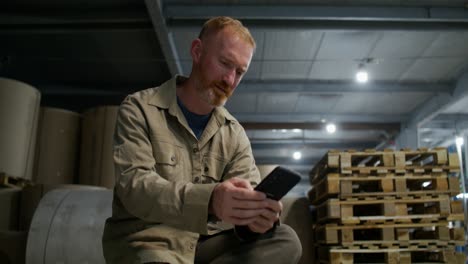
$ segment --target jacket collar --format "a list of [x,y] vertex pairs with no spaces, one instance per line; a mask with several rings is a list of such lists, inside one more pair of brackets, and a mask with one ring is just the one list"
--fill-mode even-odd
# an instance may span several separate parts
[[[177,103],[176,94],[176,89],[177,85],[187,79],[187,77],[180,75],[175,75],[175,76],[161,85],[154,94],[154,96],[149,99],[148,104],[161,108],[168,109],[170,114],[175,115],[180,111],[179,107]],[[232,121],[237,121],[224,107],[216,107],[213,112],[214,116],[220,124],[224,124],[227,120]]]

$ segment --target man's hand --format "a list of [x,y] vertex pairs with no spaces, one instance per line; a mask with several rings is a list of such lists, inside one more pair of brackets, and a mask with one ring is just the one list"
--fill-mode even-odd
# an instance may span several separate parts
[[254,232],[259,233],[264,233],[271,229],[278,220],[283,207],[282,202],[269,199],[265,199],[268,203],[267,210],[256,218],[255,219],[252,223],[248,224],[249,229]]
[[240,178],[232,178],[228,180],[220,183],[214,188],[210,203],[210,212],[223,221],[236,225],[247,225],[254,232],[263,233],[269,230],[279,218],[279,214],[283,208],[280,202],[269,199],[267,199],[265,194],[254,190],[248,181]]

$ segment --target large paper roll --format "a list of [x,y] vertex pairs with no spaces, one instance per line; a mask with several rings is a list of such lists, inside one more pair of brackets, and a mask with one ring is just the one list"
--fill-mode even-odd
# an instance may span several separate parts
[[40,103],[40,92],[30,85],[10,79],[0,78],[0,171],[10,176],[28,179],[32,179],[36,140],[36,135]]
[[83,113],[81,144],[80,164],[79,183],[81,184],[101,186],[113,189],[115,181],[113,155],[112,147],[114,130],[117,118],[118,106],[103,106],[91,109]]
[[38,138],[36,148],[36,153],[35,172],[33,178],[34,182],[46,184],[72,184],[77,177],[78,173],[78,165],[80,125],[80,114],[66,110],[46,107],[42,107],[40,113],[38,133]]
[[112,191],[103,189],[89,188],[84,187],[79,189],[58,189],[48,192],[41,200],[32,220],[27,241],[26,254],[26,263],[31,264],[65,263],[72,264],[90,263],[97,264],[105,264],[101,242],[105,221],[111,214],[112,202]]

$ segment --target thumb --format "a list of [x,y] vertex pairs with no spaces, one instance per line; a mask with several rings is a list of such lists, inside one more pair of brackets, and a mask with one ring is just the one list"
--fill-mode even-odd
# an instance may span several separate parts
[[244,179],[238,178],[235,177],[230,180],[232,184],[236,187],[243,188],[250,190],[253,190],[253,188],[250,183],[250,182]]

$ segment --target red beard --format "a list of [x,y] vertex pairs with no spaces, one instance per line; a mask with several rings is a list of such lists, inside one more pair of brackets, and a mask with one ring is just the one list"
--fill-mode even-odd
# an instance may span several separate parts
[[207,85],[203,85],[203,91],[207,96],[210,104],[214,106],[220,106],[224,105],[228,98],[232,95],[233,91],[229,85],[222,81],[213,81]]

